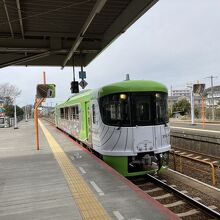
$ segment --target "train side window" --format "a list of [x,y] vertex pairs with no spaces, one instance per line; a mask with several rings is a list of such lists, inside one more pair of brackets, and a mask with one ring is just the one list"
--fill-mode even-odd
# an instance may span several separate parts
[[65,108],[64,111],[64,117],[67,121],[68,120],[69,110],[68,112],[69,108]]
[[76,118],[78,121],[79,117],[79,106],[75,106],[76,109],[75,110]]
[[74,107],[70,107],[70,120],[73,120],[74,118]]
[[95,104],[93,104],[92,107],[92,119],[94,125],[96,122],[96,117],[95,108]]
[[62,108],[60,108],[60,118],[63,119],[64,117],[64,109]]

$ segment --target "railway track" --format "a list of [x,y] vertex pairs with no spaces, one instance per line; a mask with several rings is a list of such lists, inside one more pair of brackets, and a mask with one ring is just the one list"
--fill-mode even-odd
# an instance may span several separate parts
[[185,220],[198,219],[204,220],[211,219],[220,219],[220,213],[219,213],[213,209],[218,208],[214,205],[210,206],[206,206],[200,202],[200,198],[196,197],[193,198],[187,195],[187,191],[182,190],[182,191],[178,190],[175,185],[169,185],[164,181],[162,181],[155,177],[151,175],[147,175],[146,178],[142,178],[131,180],[131,181],[145,192],[151,196],[173,212],[179,217]]

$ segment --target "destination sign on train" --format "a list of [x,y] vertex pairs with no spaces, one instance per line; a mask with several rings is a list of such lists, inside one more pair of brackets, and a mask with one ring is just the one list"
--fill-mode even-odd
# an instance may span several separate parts
[[38,84],[37,87],[37,92],[36,90],[37,98],[54,98],[55,96],[55,91],[56,85],[54,84]]

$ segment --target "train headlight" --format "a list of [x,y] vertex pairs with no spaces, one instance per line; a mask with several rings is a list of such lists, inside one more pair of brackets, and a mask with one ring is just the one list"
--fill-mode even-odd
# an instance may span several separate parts
[[127,95],[125,94],[120,94],[120,99],[122,100],[126,100],[127,99]]

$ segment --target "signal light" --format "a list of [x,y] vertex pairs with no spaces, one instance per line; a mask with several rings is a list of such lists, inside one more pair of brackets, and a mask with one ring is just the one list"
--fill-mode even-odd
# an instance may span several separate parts
[[70,87],[71,93],[79,93],[79,85],[78,81],[72,81],[71,84],[71,89]]

